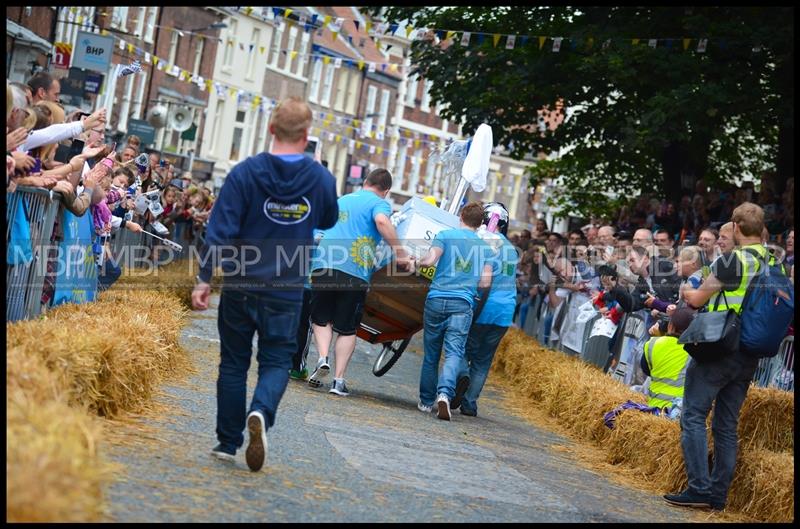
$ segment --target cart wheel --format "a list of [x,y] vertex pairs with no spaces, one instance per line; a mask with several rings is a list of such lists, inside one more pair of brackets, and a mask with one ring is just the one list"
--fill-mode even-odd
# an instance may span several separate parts
[[402,354],[410,341],[410,339],[404,339],[406,340],[385,343],[381,352],[377,358],[373,367],[373,374],[378,377],[383,376],[395,364]]

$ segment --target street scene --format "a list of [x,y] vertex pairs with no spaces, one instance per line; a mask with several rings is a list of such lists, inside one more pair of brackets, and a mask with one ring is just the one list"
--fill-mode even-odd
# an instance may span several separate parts
[[792,522],[794,518],[794,259],[793,7],[395,7],[7,6],[7,328],[7,522],[604,522]]

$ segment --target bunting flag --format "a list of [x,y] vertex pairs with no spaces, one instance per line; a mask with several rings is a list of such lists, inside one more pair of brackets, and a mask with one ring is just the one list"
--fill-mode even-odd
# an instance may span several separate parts
[[356,29],[356,33],[357,32],[360,30],[360,22],[357,20],[353,20],[354,25]]
[[376,71],[375,63],[371,62],[370,61],[368,68],[368,72],[372,73]]
[[657,39],[649,39],[648,42],[648,46],[652,48],[656,48],[657,44]]
[[632,39],[632,46],[637,46],[639,44],[640,40],[641,39],[636,38],[634,39]]
[[284,17],[288,19],[293,11],[292,9],[286,9],[284,13]]
[[507,38],[506,45],[506,49],[510,49],[508,50],[514,49],[515,42],[516,38],[515,35],[509,35]]
[[151,63],[151,55],[149,52],[145,52],[144,57],[146,65]]
[[540,36],[539,38],[538,36],[539,42],[539,47],[540,51],[542,49],[544,44],[547,39],[548,38],[544,36]]
[[410,33],[415,29],[411,26],[409,24],[406,28],[405,33],[406,31],[406,37],[407,39],[410,38]]
[[499,34],[493,34],[493,47],[496,47],[501,37],[501,35]]
[[707,39],[699,39],[697,48],[697,52],[700,53],[705,53],[707,44]]
[[562,37],[557,37],[553,39],[553,46],[552,51],[554,52],[558,52],[560,51],[561,43],[563,39]]
[[455,31],[447,31],[447,33],[445,39],[446,40],[450,40],[456,33]]
[[683,49],[685,52],[688,48],[691,42],[691,39],[684,38],[683,41]]
[[266,49],[265,46],[260,46],[259,49],[261,54],[263,54],[264,53]]
[[290,60],[294,60],[297,55],[298,55],[298,51],[293,50],[290,54]]

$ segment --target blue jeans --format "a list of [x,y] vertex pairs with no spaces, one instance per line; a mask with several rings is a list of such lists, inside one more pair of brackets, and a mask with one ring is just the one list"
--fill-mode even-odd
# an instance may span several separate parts
[[[725,503],[736,465],[737,449],[737,429],[739,413],[758,363],[758,359],[748,357],[738,351],[732,355],[714,362],[698,363],[691,359],[686,372],[681,423],[682,432],[681,440],[688,481],[688,488],[691,492],[709,497],[716,502]],[[713,470],[709,473],[706,420],[714,401],[715,402],[711,428],[714,440],[714,457]]]
[[288,372],[296,345],[296,335],[302,303],[272,297],[268,294],[223,288],[218,313],[218,327],[221,345],[221,357],[217,387],[217,438],[223,446],[234,450],[243,444],[246,418],[246,382],[252,354],[253,333],[258,332],[258,379],[249,411],[262,411],[268,428],[274,424],[277,409],[288,382]]
[[[424,310],[424,356],[421,370],[420,389],[420,400],[422,404],[432,406],[438,393],[447,395],[450,399],[454,398],[456,379],[465,354],[465,345],[472,318],[471,304],[465,300],[457,298],[427,298]],[[438,366],[443,345],[445,354],[445,359],[441,374],[437,379]]]
[[462,364],[459,377],[465,375],[468,368],[470,383],[460,408],[477,413],[477,400],[483,388],[497,348],[508,328],[490,324],[474,324],[471,328],[467,339],[465,360]]

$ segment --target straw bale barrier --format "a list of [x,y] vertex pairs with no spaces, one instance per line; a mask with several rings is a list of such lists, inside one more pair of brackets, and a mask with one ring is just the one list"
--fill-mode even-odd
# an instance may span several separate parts
[[98,301],[81,305],[67,304],[50,311],[38,320],[7,323],[7,519],[14,521],[95,521],[103,514],[103,488],[110,481],[117,466],[106,459],[98,448],[101,439],[102,423],[97,416],[114,417],[124,412],[137,412],[145,408],[159,382],[188,366],[187,354],[177,345],[180,329],[186,317],[186,308],[173,294],[154,290],[111,290],[100,295]]
[[[627,411],[617,416],[615,430],[606,429],[602,415],[628,400],[646,404],[646,396],[634,392],[594,367],[556,351],[546,349],[519,330],[511,329],[498,347],[493,368],[525,395],[529,397],[571,433],[602,446],[608,462],[633,467],[654,486],[665,492],[681,491],[687,483],[680,440],[680,427],[678,423],[648,414]],[[726,509],[741,512],[763,521],[789,521],[793,520],[794,498],[793,453],[794,407],[793,394],[771,389],[750,388],[742,410],[739,429],[740,439],[737,468]]]
[[[163,292],[169,292],[175,295],[183,304],[186,308],[191,309],[191,293],[195,283],[195,278],[199,271],[198,263],[185,260],[179,260],[166,265],[150,269],[137,269],[125,268],[121,276],[114,285],[114,289],[119,290],[125,289],[137,291],[157,290]],[[216,274],[211,281],[212,289],[218,288],[221,283],[221,278]]]

